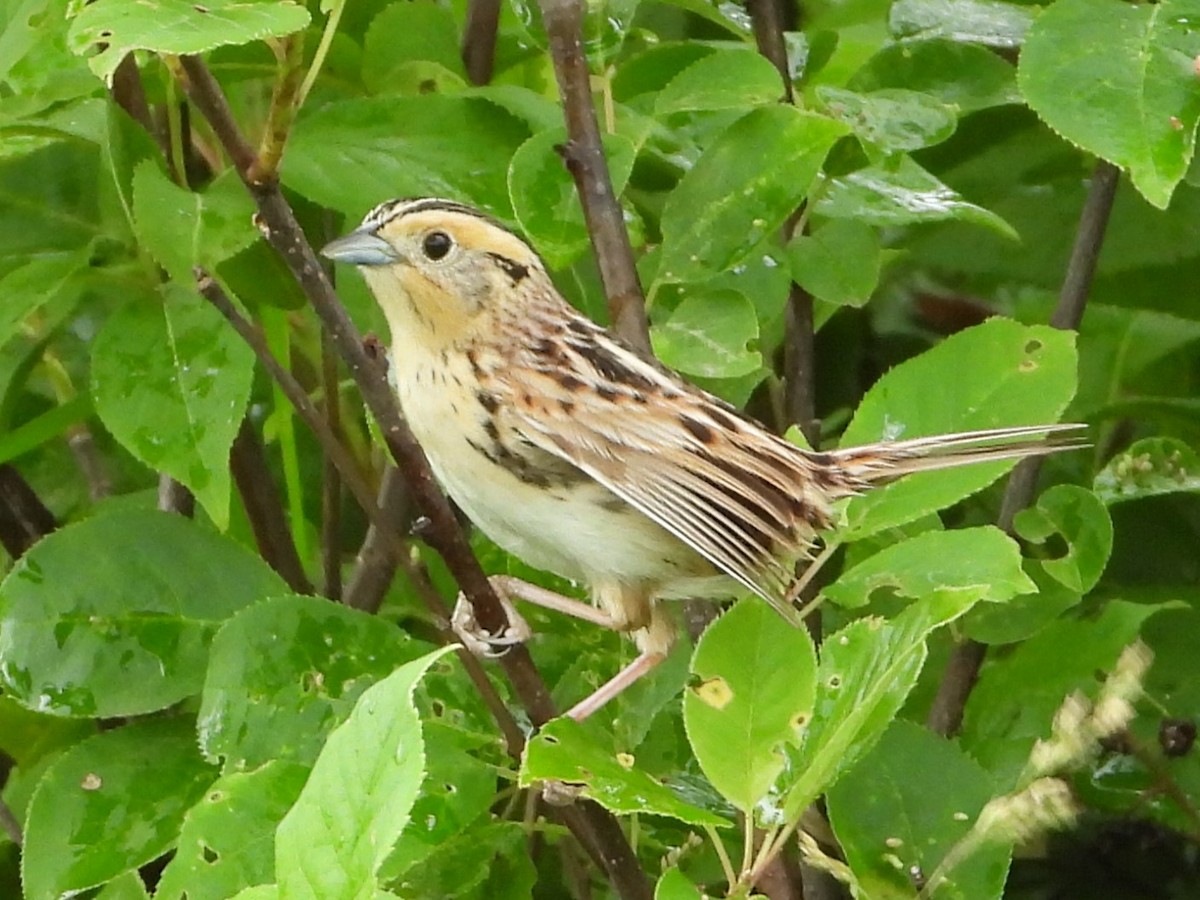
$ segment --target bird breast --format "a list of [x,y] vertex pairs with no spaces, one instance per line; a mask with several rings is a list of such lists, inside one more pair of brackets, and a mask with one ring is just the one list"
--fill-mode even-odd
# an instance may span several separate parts
[[473,358],[451,351],[425,356],[400,349],[393,361],[393,374],[401,407],[440,484],[474,524],[500,547],[533,566],[588,585],[601,581],[625,583],[653,593],[674,594],[673,583],[713,577],[716,571],[690,548],[576,467],[528,443],[507,424],[498,400],[481,387]]

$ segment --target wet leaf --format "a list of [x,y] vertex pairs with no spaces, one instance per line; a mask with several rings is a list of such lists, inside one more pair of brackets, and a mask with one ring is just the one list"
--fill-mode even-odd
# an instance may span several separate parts
[[50,767],[31,800],[25,828],[26,847],[23,870],[25,896],[31,900],[51,900],[102,883],[155,859],[174,844],[184,814],[214,779],[217,771],[203,762],[194,744],[194,721],[184,716],[139,722],[91,737],[69,750]]
[[0,675],[7,693],[29,707],[59,715],[108,717],[134,715],[162,709],[201,690],[213,633],[232,613],[268,595],[284,593],[286,586],[268,566],[241,546],[177,515],[144,511],[126,512],[98,516],[53,532],[22,557],[0,585]]

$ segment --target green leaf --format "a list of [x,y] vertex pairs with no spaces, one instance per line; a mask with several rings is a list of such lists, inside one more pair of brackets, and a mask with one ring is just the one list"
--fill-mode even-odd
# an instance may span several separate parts
[[[379,872],[380,878],[390,882],[401,876],[405,882],[420,881],[423,875],[412,870],[457,837],[466,836],[469,840],[478,833],[477,822],[496,800],[496,765],[478,758],[476,752],[488,745],[493,746],[498,763],[504,754],[496,739],[470,733],[435,720],[423,722],[423,734],[428,771],[418,797],[413,806],[409,822]],[[434,890],[432,885],[424,884],[418,893],[423,896],[459,896],[454,891]],[[493,862],[490,852],[482,855],[479,861],[484,867],[479,880],[487,874],[487,866]],[[438,868],[443,864],[435,861],[430,868]]]
[[230,484],[229,451],[248,403],[254,368],[254,354],[216,310],[191,289],[173,283],[162,286],[161,297],[147,303],[138,296],[111,316],[95,340],[92,359],[92,392],[96,410],[106,428],[139,460],[188,486],[220,529],[228,525]]
[[433,846],[429,855],[406,872],[395,883],[400,896],[407,898],[439,897],[466,900],[516,900],[530,897],[538,875],[528,854],[526,828],[522,823],[511,821],[490,821],[450,834]]
[[377,887],[376,873],[405,827],[426,770],[421,724],[412,699],[413,688],[431,664],[452,649],[445,647],[407,663],[363,693],[347,721],[333,731],[296,803],[279,825],[276,841],[276,870],[281,896],[290,898],[371,897]]
[[[862,763],[837,783],[827,795],[829,818],[865,897],[909,897],[915,895],[912,872],[931,877],[950,849],[968,834],[977,816],[994,793],[991,777],[952,742],[908,721],[895,721]],[[983,900],[1002,896],[1008,870],[1011,847],[986,842],[945,874],[948,879],[930,895],[947,900]]]
[[1022,770],[1035,740],[1049,735],[1052,717],[1068,694],[1095,686],[1098,672],[1110,670],[1123,650],[1136,639],[1145,620],[1158,611],[1169,608],[1174,604],[1151,605],[1111,600],[1094,620],[1061,620],[1052,623],[987,668],[970,696],[964,714],[961,746],[996,777],[1003,787],[1013,782]]
[[95,896],[95,900],[149,900],[149,895],[139,873],[135,871],[130,871],[107,883]]
[[748,815],[765,795],[786,764],[779,747],[786,743],[795,743],[811,718],[816,691],[816,651],[806,629],[787,627],[770,607],[756,598],[744,599],[706,629],[696,647],[691,666],[693,681],[684,695],[684,723],[700,768],[723,796]]
[[494,103],[482,99],[431,94],[417,97],[384,97],[328,103],[315,113],[298,117],[281,173],[285,184],[314,201],[357,218],[384,200],[406,196],[441,196],[469,201],[503,218],[510,218],[505,168],[496,161],[508,159],[531,133],[526,125]]
[[1057,485],[1042,493],[1035,506],[1020,511],[1014,518],[1014,530],[1029,543],[1045,545],[1051,537],[1066,544],[1066,552],[1057,557],[1036,560],[1050,576],[1072,590],[1081,593],[1089,592],[1098,582],[1112,550],[1113,528],[1107,510],[1099,498],[1090,491],[1073,485]]
[[743,111],[756,106],[778,103],[784,97],[784,89],[779,73],[765,57],[743,44],[727,49],[721,49],[691,64],[670,81],[657,95],[653,112],[659,117],[678,112],[729,109]]
[[866,303],[878,284],[881,265],[881,251],[878,233],[872,226],[844,218],[826,223],[809,234],[796,234],[786,247],[793,279],[816,298],[837,305],[860,306]]
[[[1018,83],[1029,104],[1051,127],[1069,141],[1128,170],[1133,184],[1152,205],[1165,209],[1177,184],[1185,176],[1193,155],[1200,102],[1194,61],[1200,54],[1200,32],[1193,25],[1200,15],[1200,0],[1170,0],[1148,5],[1122,3],[1118,0],[1060,0],[1049,7],[1031,28],[1020,58]],[[1063,53],[1065,47],[1075,48],[1075,52]]]
[[946,531],[930,531],[889,546],[855,566],[822,591],[828,598],[845,607],[865,606],[875,591],[886,588],[902,596],[917,599],[938,592],[960,593],[976,601],[1001,602],[1019,594],[1035,590],[1035,585],[1022,570],[1020,550],[1014,541],[994,526]]
[[954,111],[937,99],[926,94],[902,89],[887,89],[863,93],[821,84],[815,92],[831,118],[845,123],[861,141],[875,146],[886,152],[910,151],[940,143],[952,135],[957,124]]
[[23,878],[27,900],[51,900],[103,883],[152,860],[172,846],[186,810],[201,797],[217,772],[203,763],[195,747],[192,719],[183,716],[135,723],[94,736],[70,749],[50,767],[31,800],[26,823]]
[[183,0],[140,0],[136,4],[120,0],[98,0],[78,11],[71,24],[68,39],[76,53],[89,56],[88,63],[94,73],[109,84],[120,61],[133,50],[148,50],[168,54],[199,54],[220,46],[242,44],[290,34],[306,27],[311,19],[305,8],[287,0],[211,0],[203,5]]
[[[663,244],[658,280],[666,283],[699,280],[736,265],[768,235],[776,231],[800,204],[833,143],[847,131],[841,124],[787,105],[755,110],[734,122],[710,145],[667,198],[661,221]],[[771,159],[770,167],[757,164],[761,159]]]
[[729,826],[729,822],[720,816],[680,799],[670,788],[635,766],[635,759],[626,753],[618,755],[602,749],[581,724],[566,716],[551,721],[532,737],[527,745],[520,772],[520,784],[525,788],[538,781],[560,781],[618,814],[647,813],[671,817],[692,825]]
[[943,39],[931,39],[891,44],[882,48],[850,79],[849,88],[864,92],[886,89],[904,89],[929,95],[965,114],[990,107],[1023,102],[1016,85],[1016,68],[999,55],[983,46],[959,43]]
[[1020,46],[1035,17],[1035,10],[999,0],[898,0],[890,6],[889,23],[893,36],[906,40],[924,40],[934,38],[943,38],[962,43],[976,43],[998,48],[1014,48]]
[[363,81],[372,93],[396,93],[403,68],[416,60],[436,63],[458,76],[465,77],[459,46],[458,26],[450,9],[431,3],[400,3],[387,6],[372,20],[364,38],[362,68]]
[[763,361],[760,353],[747,347],[758,338],[758,321],[753,305],[742,293],[727,289],[701,290],[688,295],[675,309],[666,321],[652,326],[651,337],[655,354],[665,365],[687,374],[711,378],[732,378],[750,374],[762,368]]
[[[529,137],[513,154],[508,170],[508,188],[513,210],[521,229],[552,269],[565,268],[588,250],[590,240],[574,183],[557,148],[567,143],[565,127],[558,125]],[[634,164],[635,148],[629,140],[619,135],[605,134],[603,138],[603,146],[614,191],[618,196],[624,189]]]
[[1136,442],[1126,450],[1113,458],[1095,477],[1093,488],[1102,502],[1109,506],[1132,500],[1181,492],[1193,493],[1200,491],[1200,455],[1184,442],[1171,438],[1150,438]]
[[846,218],[877,226],[892,226],[933,222],[956,219],[978,224],[1011,238],[1017,238],[1017,234],[1008,223],[992,212],[965,200],[907,156],[902,156],[884,165],[872,166],[831,180],[827,190],[815,204],[815,212],[829,218]]
[[226,768],[255,768],[273,759],[286,759],[308,765],[315,760],[330,731],[347,718],[363,691],[428,648],[413,640],[383,619],[318,598],[290,595],[275,597],[240,611],[223,625],[212,642],[198,724],[200,747],[209,758],[223,757]]
[[0,463],[7,462],[31,451],[58,437],[69,427],[89,417],[92,411],[91,399],[85,395],[77,395],[62,405],[53,407],[41,415],[5,433],[0,434]]
[[961,616],[977,601],[971,592],[944,591],[926,596],[890,621],[874,617],[858,620],[826,638],[822,645],[817,678],[818,690],[814,714],[799,751],[789,754],[791,759],[781,787],[784,796],[783,818],[793,822],[802,811],[875,745],[909,695],[926,660],[926,639],[934,629]]
[[6,299],[0,306],[0,346],[16,336],[25,320],[58,298],[78,293],[83,284],[78,277],[88,266],[89,248],[83,248],[72,252],[64,252],[35,257],[24,261],[16,268],[0,277],[0,295]]
[[160,170],[154,161],[146,160],[135,167],[132,182],[133,209],[138,240],[176,282],[189,285],[193,280],[193,267],[200,266],[211,271],[219,263],[235,255],[261,238],[252,223],[254,203],[232,169],[217,179],[202,193],[188,191],[173,184]]
[[254,771],[227,773],[212,784],[184,818],[175,853],[163,871],[155,893],[156,900],[224,900],[246,887],[274,881],[274,835],[277,824],[296,800],[309,774],[307,767],[275,759]]
[[672,867],[663,873],[655,888],[654,900],[703,900],[701,892],[678,868]]
[[[1056,422],[1074,394],[1076,362],[1073,334],[1046,326],[1025,326],[1011,320],[996,318],[956,334],[924,353],[890,370],[869,390],[841,439],[844,446],[867,444],[885,437],[896,439],[988,428]],[[847,509],[847,526],[838,533],[851,541],[943,508],[985,487],[1014,465],[1009,461],[968,466],[909,476],[851,501]]]
[[62,528],[42,540],[17,562],[0,586],[0,674],[6,693],[32,708],[58,715],[109,717],[135,715],[161,709],[200,691],[212,636],[221,622],[241,608],[267,595],[285,592],[287,587],[267,565],[241,546],[178,516],[157,512],[127,511],[100,516]]

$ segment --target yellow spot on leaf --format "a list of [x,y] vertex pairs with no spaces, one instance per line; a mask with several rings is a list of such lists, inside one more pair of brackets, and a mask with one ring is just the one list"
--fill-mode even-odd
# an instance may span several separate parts
[[704,681],[693,688],[694,694],[703,702],[718,710],[722,709],[733,699],[733,693],[724,678],[716,677]]

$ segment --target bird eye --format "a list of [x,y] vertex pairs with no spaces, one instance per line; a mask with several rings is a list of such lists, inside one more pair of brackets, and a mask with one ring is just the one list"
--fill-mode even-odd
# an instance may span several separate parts
[[443,258],[449,253],[453,246],[453,239],[443,231],[434,231],[425,236],[423,243],[423,251],[428,258],[435,261]]

